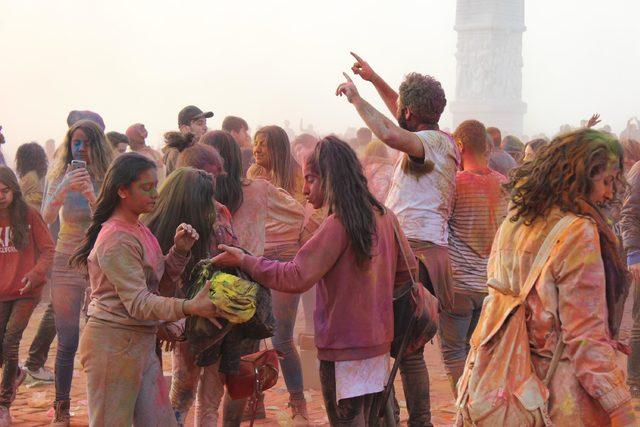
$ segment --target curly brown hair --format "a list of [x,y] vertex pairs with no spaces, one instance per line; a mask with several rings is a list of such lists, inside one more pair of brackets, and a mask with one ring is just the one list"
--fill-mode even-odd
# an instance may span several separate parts
[[619,168],[615,188],[617,192],[624,184],[622,173],[624,155],[622,147],[618,140],[610,134],[591,129],[581,129],[558,136],[539,151],[534,159],[511,171],[510,180],[505,186],[511,193],[511,205],[510,210],[515,211],[510,220],[516,222],[522,217],[528,226],[539,217],[544,217],[554,205],[562,210],[580,214],[581,210],[576,202],[579,199],[587,199],[593,189],[591,178],[606,170],[609,165],[613,164]]
[[422,123],[435,125],[438,124],[440,117],[447,103],[445,93],[439,81],[431,76],[421,74],[416,72],[412,72],[406,76],[399,89],[399,97],[404,107],[410,107],[413,114],[415,114]]

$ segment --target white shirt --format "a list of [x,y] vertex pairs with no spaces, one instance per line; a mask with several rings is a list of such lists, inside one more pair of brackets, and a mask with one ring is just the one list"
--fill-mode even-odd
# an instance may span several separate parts
[[395,167],[392,183],[385,204],[396,215],[404,233],[409,238],[429,242],[446,247],[448,243],[448,220],[451,215],[455,190],[455,178],[460,162],[460,154],[452,138],[446,133],[439,131],[426,130],[415,133],[423,144],[425,155],[423,161],[431,160],[434,164],[434,170],[419,177],[403,172],[402,164],[405,155],[400,156]]

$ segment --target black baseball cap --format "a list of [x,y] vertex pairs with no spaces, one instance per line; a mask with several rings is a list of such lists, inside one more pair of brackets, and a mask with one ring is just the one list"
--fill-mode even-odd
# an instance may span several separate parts
[[194,105],[190,105],[185,107],[179,112],[178,119],[178,125],[189,125],[192,121],[197,120],[201,118],[210,118],[214,115],[212,111],[204,112]]

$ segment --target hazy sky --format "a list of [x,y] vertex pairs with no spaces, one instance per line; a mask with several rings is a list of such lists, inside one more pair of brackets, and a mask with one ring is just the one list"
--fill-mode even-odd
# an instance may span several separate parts
[[[1,0],[0,7],[0,122],[9,145],[3,151],[12,153],[20,143],[63,138],[68,112],[73,109],[90,109],[101,113],[109,130],[123,131],[131,123],[142,122],[148,127],[151,145],[159,145],[162,132],[177,128],[177,111],[191,103],[216,114],[208,123],[210,129],[218,128],[223,117],[230,114],[244,116],[254,132],[257,125],[280,124],[288,118],[296,131],[301,117],[321,133],[342,132],[348,127],[363,125],[353,108],[344,99],[334,97],[335,89],[352,63],[349,50],[358,52],[395,88],[405,74],[413,70],[434,75],[442,82],[450,102],[455,98],[455,0],[376,1],[335,0],[189,1],[149,1]],[[636,0],[527,0],[525,20],[527,28],[523,42],[523,99],[528,105],[524,132],[553,134],[563,122],[575,124],[595,111],[619,133],[630,116],[640,115],[638,77],[640,73],[640,3]],[[364,97],[383,108],[370,85],[356,81]],[[450,126],[450,116],[447,109],[441,125]]]

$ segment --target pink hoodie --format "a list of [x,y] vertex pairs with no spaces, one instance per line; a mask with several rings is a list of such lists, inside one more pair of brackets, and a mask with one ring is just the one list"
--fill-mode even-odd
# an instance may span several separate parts
[[[393,287],[407,283],[410,279],[407,266],[394,236],[394,222],[399,229],[396,217],[390,210],[384,215],[376,214],[377,234],[373,239],[372,258],[361,268],[357,267],[355,255],[341,221],[332,214],[322,224],[315,234],[298,252],[291,262],[279,262],[260,257],[245,256],[241,267],[262,285],[275,290],[292,293],[302,293],[318,282],[315,315],[315,340],[320,360],[334,361],[361,360],[381,355],[390,351],[390,344],[393,338]],[[409,257],[410,267],[415,273],[417,266],[406,238],[400,230],[400,239]]]

